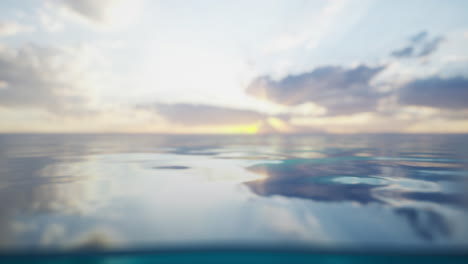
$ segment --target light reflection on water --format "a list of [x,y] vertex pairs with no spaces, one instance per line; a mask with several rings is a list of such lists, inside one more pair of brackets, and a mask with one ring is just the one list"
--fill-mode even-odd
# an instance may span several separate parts
[[441,248],[468,247],[467,174],[468,137],[463,135],[439,136],[424,135],[336,136],[177,136],[133,135],[0,135],[0,246],[2,250],[39,248],[46,249],[92,247],[127,248],[131,247],[200,244],[207,243],[278,245],[288,243],[316,246],[391,247]]

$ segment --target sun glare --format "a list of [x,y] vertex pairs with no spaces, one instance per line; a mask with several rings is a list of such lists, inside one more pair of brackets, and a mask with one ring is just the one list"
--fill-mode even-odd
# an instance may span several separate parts
[[244,125],[228,127],[224,129],[223,129],[222,133],[231,134],[257,134],[259,131],[259,127],[257,124],[253,124],[251,125]]

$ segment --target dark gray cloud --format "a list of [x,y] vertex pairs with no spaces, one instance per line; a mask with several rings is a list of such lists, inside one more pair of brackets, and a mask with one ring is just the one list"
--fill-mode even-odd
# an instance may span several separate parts
[[427,31],[422,31],[418,33],[417,33],[409,38],[410,41],[414,43],[418,43],[426,39],[428,35]]
[[311,102],[327,108],[327,114],[331,115],[348,114],[375,110],[378,101],[383,95],[370,86],[369,82],[386,67],[382,66],[376,67],[370,67],[361,65],[350,69],[334,66],[326,66],[317,68],[310,72],[297,75],[290,75],[278,81],[274,81],[268,76],[259,77],[253,81],[248,87],[246,91],[249,95],[268,100],[281,104],[291,106]]
[[155,111],[169,121],[181,124],[194,126],[199,125],[226,125],[247,124],[260,121],[265,118],[264,114],[255,111],[232,108],[198,104],[187,104],[183,103],[175,104],[164,104],[159,103],[149,106],[141,106],[138,108]]
[[66,53],[60,49],[28,45],[17,49],[5,49],[0,51],[0,80],[2,84],[0,88],[0,107],[19,108],[40,108],[45,109],[51,112],[56,112],[61,114],[82,112],[81,108],[87,101],[87,97],[81,93],[79,85],[73,78],[69,78],[66,68],[71,69],[74,62],[67,55]]
[[409,57],[413,56],[414,48],[412,46],[408,46],[401,49],[397,50],[396,50],[391,53],[392,56],[397,57]]
[[397,58],[413,58],[424,57],[428,56],[437,50],[442,42],[444,41],[444,38],[440,36],[434,37],[430,39],[426,31],[422,31],[414,35],[409,38],[410,44],[400,49],[393,51],[390,55]]
[[468,108],[468,79],[461,77],[456,77],[445,79],[438,77],[434,77],[430,78],[411,81],[401,88],[399,92],[399,103],[403,105],[409,105],[424,106],[455,110]]
[[437,50],[440,45],[444,40],[444,38],[442,37],[436,37],[424,43],[424,45],[422,46],[420,51],[419,54],[417,54],[418,57],[422,57],[427,56],[431,54]]

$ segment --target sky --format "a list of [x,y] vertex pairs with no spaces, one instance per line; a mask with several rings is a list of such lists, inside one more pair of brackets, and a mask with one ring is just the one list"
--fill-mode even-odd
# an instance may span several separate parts
[[308,133],[468,133],[468,2],[463,0],[358,0],[286,0],[226,1],[204,0],[197,1],[119,0],[0,0],[0,132],[7,133]]

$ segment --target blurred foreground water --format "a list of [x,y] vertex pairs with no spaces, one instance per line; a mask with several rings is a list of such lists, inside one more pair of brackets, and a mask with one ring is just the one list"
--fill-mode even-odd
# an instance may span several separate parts
[[369,252],[387,250],[391,251],[466,252],[468,247],[468,135],[381,135],[207,136],[121,135],[0,135],[0,252],[70,251],[87,249],[98,250],[131,250],[214,246],[244,248],[273,248],[350,249]]

